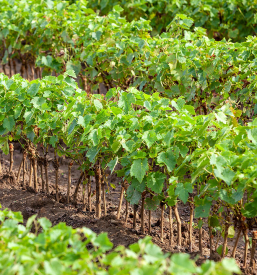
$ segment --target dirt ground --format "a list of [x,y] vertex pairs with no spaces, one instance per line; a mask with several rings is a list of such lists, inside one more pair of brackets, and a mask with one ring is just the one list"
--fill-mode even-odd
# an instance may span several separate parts
[[[58,203],[55,199],[55,193],[54,189],[55,179],[55,171],[51,163],[49,167],[49,179],[50,195],[47,195],[41,191],[36,194],[32,188],[27,188],[21,187],[21,182],[14,182],[10,180],[9,167],[9,156],[1,155],[2,171],[0,178],[0,203],[3,209],[8,208],[14,211],[21,211],[24,218],[24,224],[31,215],[36,214],[40,217],[47,217],[54,225],[60,222],[66,222],[66,224],[74,228],[81,227],[87,227],[97,233],[107,232],[110,239],[115,246],[122,245],[126,247],[144,237],[148,234],[148,215],[145,209],[145,234],[140,233],[140,216],[137,217],[137,227],[135,231],[133,228],[133,215],[132,206],[128,206],[130,212],[127,225],[125,225],[125,198],[123,201],[120,221],[116,218],[121,188],[119,184],[120,179],[113,175],[109,176],[108,181],[109,184],[114,184],[116,188],[109,187],[109,191],[106,192],[107,204],[107,216],[96,220],[94,206],[95,196],[92,197],[93,208],[90,213],[87,206],[83,210],[82,203],[82,186],[79,192],[77,206],[65,203]],[[182,223],[182,247],[176,246],[177,234],[177,227],[174,221],[173,228],[174,236],[172,245],[169,244],[169,232],[168,213],[165,212],[164,233],[164,241],[162,242],[160,238],[160,210],[152,211],[151,232],[151,236],[154,243],[161,247],[163,251],[172,253],[181,252],[189,253],[188,238],[189,206],[181,203],[178,208]],[[198,229],[194,228],[193,237],[194,241],[193,250],[190,254],[192,259],[196,259],[198,265],[210,258],[208,229],[206,223],[203,226],[203,255],[199,256],[199,244]],[[65,198],[67,189],[68,177],[68,168],[69,160],[63,160],[60,166],[59,180],[61,193]],[[15,177],[22,159],[22,155],[19,146],[15,146],[13,171]],[[73,193],[80,174],[77,164],[72,166],[72,177],[71,196]],[[236,261],[242,268],[244,243],[241,236],[236,255]],[[232,252],[234,241],[235,238],[228,241],[228,256]],[[244,274],[257,274],[257,273],[249,268],[246,270],[242,270]],[[215,252],[212,259],[216,261],[220,260],[220,256]],[[91,177],[92,188],[95,189],[94,178]],[[39,172],[39,190],[41,190],[41,178]],[[29,176],[26,174],[25,183],[28,183]],[[250,249],[248,255],[248,265],[249,267]],[[222,244],[222,237],[219,243]],[[140,214],[140,205],[138,211]],[[196,220],[193,221],[197,224]]]

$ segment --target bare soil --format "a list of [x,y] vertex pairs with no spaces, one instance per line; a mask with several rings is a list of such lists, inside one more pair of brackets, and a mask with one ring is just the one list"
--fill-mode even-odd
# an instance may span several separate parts
[[[92,197],[92,211],[88,211],[88,206],[82,208],[82,187],[80,187],[77,206],[65,203],[65,199],[61,199],[62,203],[58,203],[55,199],[55,171],[51,163],[49,167],[49,178],[50,196],[41,191],[36,194],[33,189],[29,187],[21,187],[21,181],[12,180],[17,176],[18,169],[22,159],[22,154],[19,147],[16,144],[14,154],[14,162],[13,173],[9,174],[9,156],[2,155],[2,172],[0,175],[0,203],[3,209],[8,208],[14,211],[20,211],[23,215],[25,224],[30,216],[36,214],[40,217],[47,217],[54,225],[60,222],[64,222],[68,225],[74,228],[81,227],[87,227],[97,233],[107,232],[110,239],[115,246],[122,245],[127,246],[148,235],[148,215],[145,209],[145,235],[140,232],[140,207],[139,205],[137,220],[137,227],[135,231],[133,228],[133,212],[132,206],[128,206],[130,212],[127,225],[125,225],[125,198],[123,201],[120,221],[116,218],[121,187],[119,183],[121,180],[114,175],[109,176],[108,183],[116,186],[115,190],[110,185],[106,191],[107,205],[107,216],[96,220],[94,206],[95,196]],[[163,251],[172,253],[181,252],[190,253],[191,258],[197,260],[197,264],[203,263],[206,259],[210,259],[209,236],[207,224],[203,225],[203,255],[199,256],[199,236],[197,227],[194,229],[193,234],[194,243],[193,248],[193,252],[189,252],[188,239],[189,206],[181,203],[178,208],[182,223],[182,247],[176,246],[177,234],[177,229],[176,222],[173,223],[174,242],[170,245],[169,240],[170,235],[169,230],[168,215],[165,211],[164,234],[164,241],[162,242],[160,238],[160,210],[152,211],[152,229],[150,235],[154,243],[161,247]],[[59,174],[60,193],[62,198],[66,198],[66,193],[68,181],[68,168],[69,160],[64,159],[60,165]],[[241,236],[236,255],[236,260],[241,269],[243,264],[244,242]],[[77,164],[72,166],[72,177],[71,196],[73,193],[80,174]],[[235,238],[228,241],[228,256],[232,252],[234,241]],[[243,274],[257,274],[256,272],[248,268],[243,270]],[[216,261],[220,261],[220,256],[215,252],[212,259]],[[91,177],[92,188],[95,189],[94,178]],[[39,190],[41,190],[41,178],[39,172]],[[27,173],[24,183],[27,183],[29,177]],[[248,255],[248,267],[250,258],[250,249]],[[219,243],[222,244],[222,237]],[[193,223],[197,224],[196,219]]]

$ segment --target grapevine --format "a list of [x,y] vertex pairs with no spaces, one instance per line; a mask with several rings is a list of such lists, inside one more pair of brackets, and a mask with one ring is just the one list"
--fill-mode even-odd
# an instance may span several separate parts
[[[56,153],[53,162],[56,166],[56,200],[60,200],[58,185],[58,164],[57,155],[68,157],[74,162],[81,163],[82,176],[93,170],[97,185],[96,196],[96,217],[102,217],[102,179],[108,170],[124,178],[126,182],[126,200],[134,206],[134,228],[136,229],[135,219],[138,206],[141,200],[141,231],[145,231],[143,214],[144,208],[153,211],[160,205],[163,214],[165,206],[173,208],[177,223],[178,232],[177,245],[181,246],[182,239],[181,232],[182,224],[177,202],[194,203],[194,217],[202,221],[211,215],[209,222],[210,230],[215,227],[228,236],[234,227],[231,221],[242,217],[253,218],[255,206],[255,166],[256,160],[255,147],[257,143],[254,133],[256,129],[255,120],[243,126],[234,123],[235,116],[232,108],[228,105],[214,111],[207,115],[196,116],[193,107],[185,104],[184,99],[170,100],[156,93],[152,97],[131,87],[127,92],[114,88],[105,95],[90,95],[76,86],[76,82],[72,78],[73,72],[69,71],[62,75],[29,82],[17,75],[10,79],[1,73],[1,101],[10,103],[11,108],[1,108],[5,118],[1,121],[2,137],[2,149],[5,154],[9,153],[9,143],[10,139],[19,141],[22,135],[32,159],[32,172],[34,176],[34,189],[37,193],[40,184],[37,180],[36,160],[43,158],[36,149],[40,143],[46,150],[49,144],[54,148]],[[216,215],[212,203],[218,201],[218,212],[226,208],[225,217]],[[246,238],[248,229],[244,221],[236,224]],[[43,98],[48,97],[47,105],[37,105],[37,98]],[[112,93],[117,93],[117,101],[109,100]],[[248,193],[248,202],[243,201],[244,193]],[[226,246],[226,236],[223,247],[223,256]],[[118,162],[122,166],[117,170]],[[65,151],[61,142],[65,143]],[[197,195],[192,197],[196,189]],[[67,197],[70,192],[67,187]],[[253,150],[248,150],[250,145]],[[35,135],[35,129],[39,129]],[[34,90],[31,95],[32,86]]]
[[[119,197],[116,218],[128,226],[129,217],[133,217],[133,231],[150,235],[154,211],[159,211],[160,242],[165,242],[164,226],[166,214],[169,222],[169,242],[171,249],[179,249],[186,245],[189,251],[204,254],[203,234],[209,234],[208,252],[212,259],[217,252],[223,260],[216,268],[221,268],[227,255],[235,259],[239,241],[244,238],[244,253],[242,268],[254,270],[255,263],[257,200],[256,184],[257,158],[257,133],[256,56],[255,17],[256,5],[245,1],[143,1],[90,1],[16,1],[0,0],[0,56],[1,60],[0,87],[0,174],[7,177],[10,185],[18,184],[23,188],[37,193],[41,192],[61,203],[78,207],[82,193],[82,210],[95,211],[95,218],[100,219],[108,215],[106,193],[113,187],[109,178],[114,175],[120,179]],[[66,190],[64,195],[60,190],[60,166],[64,158],[68,161]],[[51,229],[46,220],[36,222],[30,218],[28,229],[34,221],[36,233],[40,225],[46,231]],[[18,142],[21,148],[22,158],[21,163],[16,164],[14,147]],[[4,210],[1,215],[0,234],[6,218],[18,215]],[[72,173],[77,166],[80,174],[72,193]],[[9,157],[9,169],[4,169],[1,162],[2,152]],[[185,221],[180,212],[181,204],[188,210],[189,220]],[[167,272],[165,265],[160,261],[157,266],[160,270],[159,275]],[[55,176],[54,181],[49,177],[50,165],[54,167]],[[233,240],[233,250],[228,254],[229,238]],[[140,242],[138,246],[151,245],[147,239]],[[85,233],[86,238],[98,238],[90,233]],[[121,212],[124,201],[126,205],[125,216]],[[95,259],[91,259],[96,269],[100,267]],[[196,230],[199,241],[195,242],[193,234]],[[169,272],[175,272],[171,259]],[[54,185],[54,192],[50,193],[50,185]],[[16,176],[14,165],[19,167]],[[140,216],[140,228],[136,225]],[[184,227],[188,232],[188,237],[184,233]],[[55,152],[51,158],[50,151]],[[230,272],[238,272],[236,268]]]

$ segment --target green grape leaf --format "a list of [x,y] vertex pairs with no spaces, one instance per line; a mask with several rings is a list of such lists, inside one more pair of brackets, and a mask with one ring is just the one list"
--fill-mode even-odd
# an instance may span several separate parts
[[113,245],[110,241],[108,237],[106,232],[102,233],[93,241],[93,244],[101,248],[102,251],[104,252],[109,250],[112,249]]
[[203,218],[207,218],[209,216],[210,210],[212,203],[206,196],[204,199],[200,201],[200,205],[196,206],[195,209],[195,217],[198,218],[202,217]]
[[179,110],[181,111],[183,108],[185,104],[186,103],[184,99],[180,98],[177,100],[177,105]]
[[110,161],[107,165],[110,169],[111,171],[112,174],[118,162],[118,159],[120,158],[116,157],[115,159]]
[[74,119],[70,125],[68,129],[68,135],[72,134],[73,131],[77,125],[77,119]]
[[219,218],[215,215],[216,216],[211,216],[209,220],[209,225],[212,227],[218,227],[220,225]]
[[102,103],[98,100],[96,98],[94,101],[94,105],[99,112],[103,107]]
[[219,169],[214,169],[214,173],[216,177],[221,179],[225,181],[227,184],[228,185],[230,186],[236,174],[236,173],[229,168],[228,167],[224,169],[223,168]]
[[57,141],[58,141],[58,137],[56,136],[52,136],[49,141],[49,145],[50,143],[54,148]]
[[162,192],[163,187],[165,179],[166,179],[166,175],[158,171],[159,172],[152,172],[148,174],[147,179],[147,184],[148,188],[150,188],[153,192],[158,193],[158,194]]
[[189,150],[188,147],[181,144],[179,144],[177,145],[180,151],[181,156],[184,158],[185,158]]
[[40,85],[40,83],[32,83],[28,89],[27,92],[29,95],[33,97],[34,96],[38,93]]
[[90,161],[90,162],[94,163],[96,155],[98,154],[99,150],[96,145],[95,147],[91,147],[88,151],[86,155],[89,159]]
[[92,37],[98,41],[99,41],[102,35],[102,32],[101,31],[97,31],[92,33]]
[[165,144],[165,145],[169,147],[172,139],[174,135],[174,133],[170,131],[168,131],[163,140]]
[[186,183],[184,184],[180,182],[180,183],[177,184],[177,189],[176,187],[175,195],[176,195],[182,200],[184,204],[187,202],[189,195],[189,193],[193,191],[192,184],[190,183]]
[[39,219],[38,220],[39,223],[43,229],[44,230],[48,230],[52,225],[51,221],[44,217],[43,217]]
[[64,73],[64,77],[66,77],[68,74],[68,76],[76,78],[76,74],[75,74],[74,70],[68,70]]
[[131,176],[133,176],[141,183],[145,175],[149,168],[148,165],[148,159],[144,158],[146,159],[138,159],[134,160],[130,170]]
[[132,178],[131,185],[134,189],[141,193],[145,190],[146,183],[144,179],[141,183],[135,178]]
[[146,143],[149,149],[157,140],[157,137],[155,132],[154,130],[150,130],[150,131],[143,132],[145,133],[142,136],[142,138]]
[[141,198],[141,193],[133,188],[134,187],[130,185],[127,190],[127,199],[132,205],[134,204],[138,204],[138,203]]
[[242,209],[242,213],[245,217],[250,218],[256,217],[257,215],[256,211],[257,207],[257,198],[253,199],[255,200],[249,202],[244,205],[244,209]]
[[46,104],[46,99],[42,97],[34,97],[31,101],[35,108],[42,110],[43,110],[42,106],[45,102]]
[[162,152],[158,155],[157,159],[158,163],[164,163],[167,167],[169,172],[173,172],[171,171],[175,168],[176,164],[176,159],[172,151],[172,149],[168,149],[166,152]]
[[171,258],[171,262],[170,269],[171,274],[196,274],[197,270],[196,266],[194,262],[195,261],[190,260],[189,255],[190,254],[186,254],[180,253],[178,254],[173,254]]
[[218,121],[223,122],[225,125],[227,123],[227,119],[226,115],[222,112],[217,112],[219,113],[215,113],[215,115]]
[[3,122],[3,127],[9,131],[11,132],[15,124],[15,120],[14,120],[13,116],[9,116],[5,118]]
[[26,225],[26,229],[27,228],[31,227],[32,224],[35,220],[37,216],[36,214],[34,215],[32,215],[32,216],[28,218]]

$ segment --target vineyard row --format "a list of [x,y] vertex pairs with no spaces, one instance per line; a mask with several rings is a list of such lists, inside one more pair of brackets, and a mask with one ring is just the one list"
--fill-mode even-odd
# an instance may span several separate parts
[[144,274],[149,273],[153,275],[162,275],[166,274],[175,275],[185,274],[192,275],[216,274],[225,275],[240,274],[240,270],[233,259],[224,259],[218,263],[208,260],[200,266],[196,266],[195,262],[189,258],[189,255],[183,254],[175,254],[163,253],[160,248],[152,243],[149,236],[141,240],[127,248],[120,246],[115,248],[108,238],[106,233],[102,233],[98,235],[86,227],[73,229],[63,223],[53,226],[50,221],[45,218],[36,219],[35,215],[29,218],[25,226],[21,224],[24,221],[22,215],[18,212],[14,212],[7,210],[0,210],[0,233],[1,241],[0,260],[0,272],[12,275],[19,274],[38,274],[47,275],[51,274],[82,275],[110,275],[119,274],[130,275],[131,273],[138,274]]
[[[89,178],[94,176],[96,185],[96,218],[106,214],[105,190],[108,183],[106,179],[109,173],[116,173],[118,177],[122,177],[120,199],[117,217],[120,218],[120,211],[124,191],[126,198],[126,218],[128,214],[128,203],[134,205],[134,218],[141,201],[141,231],[145,232],[144,209],[149,210],[149,223],[151,223],[151,212],[161,207],[161,239],[163,239],[163,224],[165,207],[169,208],[170,240],[173,240],[173,212],[175,216],[178,230],[177,245],[181,246],[182,239],[181,230],[181,220],[178,209],[178,202],[190,205],[189,245],[192,249],[192,229],[193,219],[198,219],[199,235],[199,249],[202,253],[202,226],[206,219],[210,237],[210,255],[214,250],[214,231],[217,244],[222,234],[224,236],[222,253],[225,257],[228,237],[233,238],[237,231],[232,257],[235,257],[238,241],[242,234],[245,239],[244,267],[246,267],[249,244],[248,231],[255,227],[257,197],[256,188],[256,170],[257,123],[256,119],[243,126],[238,123],[239,113],[228,104],[206,115],[195,115],[195,109],[186,103],[182,97],[172,100],[161,97],[159,93],[148,95],[132,87],[127,92],[117,88],[110,89],[105,96],[89,94],[78,88],[74,79],[76,75],[72,70],[56,77],[48,76],[41,80],[28,81],[15,74],[11,79],[0,73],[0,141],[3,152],[10,155],[9,178],[24,185],[24,181],[19,180],[27,159],[30,161],[30,177],[29,186],[39,191],[37,166],[41,167],[42,190],[48,194],[48,165],[51,160],[56,172],[56,200],[59,201],[59,165],[58,156],[64,156],[69,159],[67,191],[66,202],[71,202],[70,185],[70,170],[74,162],[80,165],[81,174],[72,200],[75,204],[79,186],[84,182],[88,187],[88,206],[91,207],[91,191]],[[19,141],[23,148],[23,159],[17,176],[13,176],[13,148],[12,141]],[[50,147],[54,148],[55,157],[50,160],[48,154]],[[252,245],[250,265],[254,266],[254,245]],[[39,145],[43,150],[43,155],[38,151]]]
[[[217,0],[219,1],[211,0],[186,0],[171,1],[163,0],[140,0],[136,1],[114,0],[104,1],[106,0],[93,0],[88,2],[87,6],[100,12],[100,15],[107,15],[117,4],[123,8],[121,15],[126,17],[129,21],[143,19],[150,20],[150,24],[153,28],[152,35],[166,31],[166,29],[174,17],[178,14],[184,14],[190,17],[195,23],[193,26],[207,28],[208,36],[217,40],[222,40],[222,38],[231,39],[234,41],[244,41],[247,36],[252,35],[256,35],[256,19],[257,5],[253,2],[237,0]],[[71,0],[70,2],[77,2]]]
[[89,93],[99,89],[99,84],[103,82],[107,90],[118,87],[124,90],[134,87],[148,94],[159,92],[165,97],[174,98],[182,95],[188,104],[194,106],[197,114],[207,114],[216,108],[220,108],[225,101],[232,105],[234,109],[240,109],[243,114],[241,123],[255,117],[257,110],[257,105],[255,93],[256,87],[256,37],[249,36],[245,42],[235,43],[210,39],[206,35],[206,31],[200,27],[193,27],[194,21],[182,14],[178,14],[171,23],[168,30],[160,35],[154,37],[150,36],[151,27],[148,21],[142,19],[130,22],[120,16],[122,8],[115,6],[112,12],[105,16],[99,16],[82,1],[72,5],[61,1],[4,1],[0,8],[0,54],[2,71],[10,77],[20,71],[21,76],[30,80],[47,75],[58,75],[72,69],[80,80],[81,87]]

